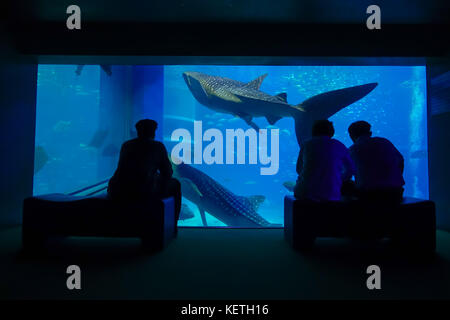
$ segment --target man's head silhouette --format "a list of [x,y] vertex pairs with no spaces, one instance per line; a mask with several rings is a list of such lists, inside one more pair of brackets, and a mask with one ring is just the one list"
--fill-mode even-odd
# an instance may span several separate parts
[[364,121],[356,121],[349,126],[348,131],[351,138],[354,143],[358,138],[362,136],[366,136],[370,137],[372,134],[371,130],[371,126],[368,122]]
[[331,138],[332,138],[335,132],[332,121],[327,120],[318,120],[314,122],[312,130],[312,136],[327,136]]
[[156,121],[149,119],[145,119],[138,121],[135,126],[137,131],[137,134],[138,138],[145,139],[154,139],[156,130],[158,125]]

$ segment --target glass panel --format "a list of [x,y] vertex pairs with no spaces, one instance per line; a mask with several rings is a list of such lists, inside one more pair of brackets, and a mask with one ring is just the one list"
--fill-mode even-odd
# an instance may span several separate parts
[[[39,65],[36,142],[34,194],[68,192],[94,184],[112,175],[116,166],[121,143],[135,136],[134,123],[140,118],[152,118],[158,121],[157,139],[164,142],[168,152],[192,161],[181,169],[174,165],[176,177],[182,181],[184,196],[180,226],[204,226],[252,227],[283,226],[283,197],[288,195],[297,176],[295,166],[299,150],[294,120],[288,111],[282,111],[278,117],[266,118],[269,108],[290,109],[315,95],[333,90],[376,82],[378,86],[364,97],[330,116],[335,128],[335,137],[349,147],[352,143],[346,130],[353,121],[365,120],[371,123],[373,135],[388,138],[405,157],[405,195],[428,199],[427,119],[425,67],[356,66],[114,66],[106,68],[97,66],[85,66],[79,76],[74,65]],[[259,145],[262,137],[257,130],[253,138],[245,138],[245,146],[235,139],[234,148],[228,149],[227,131],[236,133],[240,128],[251,136],[251,128],[267,129],[267,155],[272,157],[272,162],[264,162],[265,145]],[[191,148],[188,154],[179,153],[180,141],[172,141],[173,135],[181,132],[189,135],[185,140]],[[279,162],[275,163],[276,149],[271,140],[277,133],[279,141]],[[204,78],[197,76],[183,77],[184,72],[200,72]],[[272,167],[273,171],[264,175],[262,169]],[[203,81],[213,81],[208,86],[201,85]],[[249,83],[266,73],[265,78]],[[261,92],[259,97],[250,96],[256,92]],[[221,78],[208,78],[203,75],[217,76]],[[249,148],[253,140],[255,148]],[[241,155],[243,163],[237,163]],[[234,164],[227,163],[233,157]]]

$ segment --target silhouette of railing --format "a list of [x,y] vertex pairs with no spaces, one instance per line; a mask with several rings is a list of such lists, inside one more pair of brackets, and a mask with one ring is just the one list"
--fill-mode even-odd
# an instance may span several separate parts
[[89,186],[81,188],[81,189],[68,193],[68,195],[75,196],[92,196],[106,190],[107,188],[107,184],[109,180],[109,178],[105,180],[104,180]]

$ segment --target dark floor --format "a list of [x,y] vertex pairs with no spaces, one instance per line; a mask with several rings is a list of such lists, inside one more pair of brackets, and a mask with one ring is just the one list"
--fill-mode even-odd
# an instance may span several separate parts
[[[0,298],[22,299],[189,299],[365,299],[450,298],[450,234],[442,231],[437,234],[437,254],[430,262],[401,256],[385,244],[363,244],[345,240],[324,239],[317,241],[317,248],[312,254],[306,255],[293,251],[284,240],[282,229],[267,230],[209,229],[180,229],[178,237],[163,251],[151,256],[144,254],[137,239],[116,239],[72,238],[53,244],[45,255],[33,258],[24,256],[21,252],[21,228],[14,228],[0,231]],[[82,274],[82,290],[70,292],[66,287],[66,267],[72,264],[80,265]],[[382,290],[370,291],[366,288],[366,268],[372,264],[380,265]]]

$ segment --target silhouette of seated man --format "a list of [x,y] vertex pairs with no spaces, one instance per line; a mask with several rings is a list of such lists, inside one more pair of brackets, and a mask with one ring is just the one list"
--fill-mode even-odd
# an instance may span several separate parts
[[297,169],[298,177],[296,185],[294,188],[294,197],[301,199],[308,199],[318,201],[340,200],[341,196],[341,188],[343,181],[350,180],[353,174],[354,165],[347,148],[339,141],[332,138],[335,132],[332,122],[325,120],[319,120],[314,123],[312,130],[312,138],[304,143],[300,151],[297,162]]
[[352,158],[355,164],[355,181],[356,187],[353,192],[359,198],[365,200],[370,200],[375,202],[386,201],[391,201],[398,202],[402,201],[405,182],[403,178],[404,163],[404,159],[401,154],[389,140],[379,137],[372,137],[371,126],[367,121],[358,121],[351,124],[348,129],[349,134],[354,143],[349,149]]
[[108,185],[108,194],[113,199],[131,201],[137,201],[147,199],[154,197],[162,198],[172,196],[175,198],[175,203],[176,223],[178,220],[181,207],[181,186],[178,180],[172,177],[173,172],[166,148],[161,142],[154,140],[157,127],[157,122],[153,120],[145,119],[137,122],[135,126],[137,131],[137,138],[124,142],[121,148],[118,166]]

